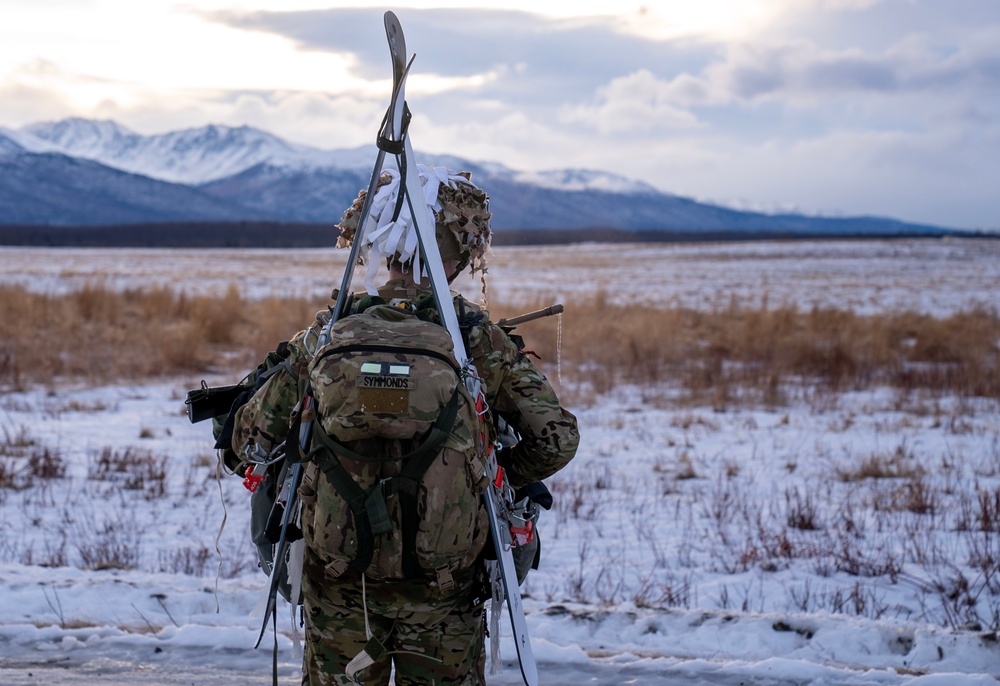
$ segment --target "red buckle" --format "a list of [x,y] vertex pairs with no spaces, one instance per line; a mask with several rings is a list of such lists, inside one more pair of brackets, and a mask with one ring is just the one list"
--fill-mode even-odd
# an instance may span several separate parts
[[246,489],[252,493],[256,491],[260,484],[264,479],[264,475],[256,475],[248,472],[243,480],[243,484]]
[[497,470],[496,476],[493,482],[494,486],[499,489],[502,488],[505,476],[504,469],[498,465]]
[[512,526],[511,525],[510,530],[513,540],[517,546],[522,546],[526,545],[534,540],[533,522],[528,520],[524,528]]

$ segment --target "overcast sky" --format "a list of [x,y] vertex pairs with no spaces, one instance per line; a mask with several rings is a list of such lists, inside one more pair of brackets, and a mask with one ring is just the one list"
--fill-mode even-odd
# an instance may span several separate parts
[[256,126],[296,142],[331,149],[371,143],[388,100],[390,67],[381,15],[389,7],[401,18],[409,52],[416,54],[406,94],[414,117],[410,132],[416,149],[505,164],[516,169],[592,168],[645,180],[661,190],[738,207],[842,215],[873,214],[955,227],[1000,229],[1000,0],[575,0],[520,0],[374,3],[301,0],[0,0],[0,127],[76,116],[115,120],[143,134],[215,123]]

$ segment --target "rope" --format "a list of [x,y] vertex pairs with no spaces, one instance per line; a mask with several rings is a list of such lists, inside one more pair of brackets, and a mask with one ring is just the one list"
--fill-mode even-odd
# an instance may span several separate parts
[[220,495],[220,499],[223,509],[223,516],[215,541],[215,550],[219,559],[216,576],[213,595],[216,603],[216,614],[221,613],[221,608],[219,600],[219,586],[224,559],[222,554],[220,541],[228,518],[228,514],[224,494],[222,483],[223,459],[223,450],[218,450],[217,454],[216,479]]
[[561,388],[563,384],[563,381],[561,372],[562,352],[563,317],[562,313],[557,314],[557,340],[556,363],[557,379]]

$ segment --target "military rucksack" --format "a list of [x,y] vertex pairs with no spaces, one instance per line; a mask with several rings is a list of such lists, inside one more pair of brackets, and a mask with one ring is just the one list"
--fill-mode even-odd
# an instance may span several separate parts
[[485,412],[467,390],[454,355],[452,338],[444,327],[392,306],[377,305],[338,320],[332,327],[330,343],[317,350],[308,372],[316,411],[310,460],[300,490],[303,532],[312,551],[323,560],[329,575],[338,576],[350,569],[376,579],[450,578],[451,572],[472,567],[487,540],[488,524],[481,499],[486,486],[484,448],[487,438],[482,417]]

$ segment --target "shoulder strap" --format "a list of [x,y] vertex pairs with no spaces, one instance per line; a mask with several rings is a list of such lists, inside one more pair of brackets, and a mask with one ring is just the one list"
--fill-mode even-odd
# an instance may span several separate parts
[[[310,454],[336,491],[348,504],[354,517],[358,532],[358,555],[347,567],[353,571],[362,572],[370,565],[374,552],[374,537],[388,533],[392,528],[384,498],[398,493],[403,512],[403,572],[407,578],[416,578],[422,575],[416,555],[416,537],[419,519],[417,508],[418,487],[426,471],[437,457],[457,418],[460,392],[457,387],[450,400],[441,411],[425,438],[417,448],[398,458],[363,455],[350,449],[326,433],[317,421],[313,426],[314,447]],[[340,458],[367,462],[400,460],[405,464],[399,475],[381,481],[366,492],[354,480],[341,462]]]

